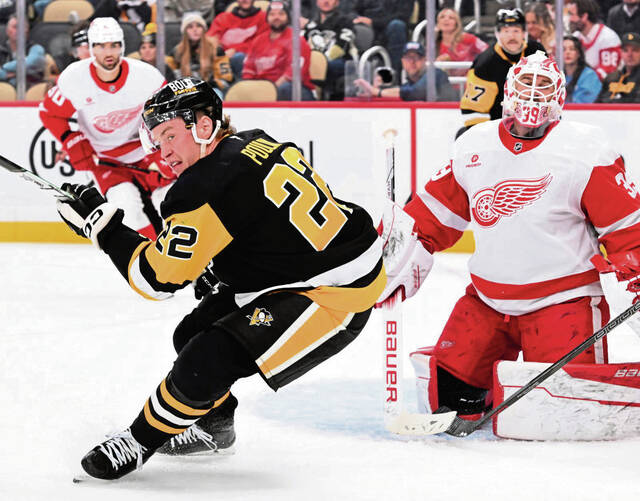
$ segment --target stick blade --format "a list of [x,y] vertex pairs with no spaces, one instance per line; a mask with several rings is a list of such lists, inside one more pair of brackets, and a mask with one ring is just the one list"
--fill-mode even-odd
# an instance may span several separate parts
[[437,414],[414,414],[404,413],[394,416],[390,416],[386,423],[387,430],[395,434],[404,435],[425,436],[447,432],[452,423],[457,419],[455,410]]

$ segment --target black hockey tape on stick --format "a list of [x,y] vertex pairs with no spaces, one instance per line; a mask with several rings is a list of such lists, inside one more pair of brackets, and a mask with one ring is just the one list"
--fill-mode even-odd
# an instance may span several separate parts
[[0,166],[11,172],[21,175],[23,178],[36,184],[42,189],[54,191],[68,199],[75,200],[78,198],[71,193],[64,191],[59,187],[34,173],[18,165],[0,154]]
[[[496,415],[512,405],[523,397],[541,383],[554,374],[565,365],[605,336],[612,330],[624,322],[629,318],[640,310],[640,301],[638,301],[608,323],[601,329],[597,331],[578,346],[569,352],[502,402],[502,403],[488,412],[478,421],[470,421],[464,420],[456,416],[446,431],[447,434],[458,437],[464,437],[471,434]],[[447,412],[450,410],[445,408],[440,408],[438,412]]]

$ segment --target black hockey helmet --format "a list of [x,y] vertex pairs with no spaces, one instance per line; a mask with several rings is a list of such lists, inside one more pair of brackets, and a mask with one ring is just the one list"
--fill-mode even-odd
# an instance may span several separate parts
[[[179,117],[184,121],[186,129],[191,129],[194,140],[201,145],[206,145],[212,142],[222,123],[222,101],[213,89],[210,84],[197,77],[185,77],[168,83],[161,88],[150,98],[145,103],[142,114],[143,124],[140,128],[140,138],[144,148],[148,153],[158,148],[153,142],[151,136],[151,130],[162,123]],[[197,110],[203,112],[215,122],[215,130],[209,138],[200,138],[197,134],[194,126],[197,120],[196,115]]]
[[509,26],[514,25],[521,26],[523,30],[525,27],[525,18],[524,14],[522,10],[518,8],[512,9],[502,9],[498,10],[496,17],[496,29],[499,30],[505,26]]

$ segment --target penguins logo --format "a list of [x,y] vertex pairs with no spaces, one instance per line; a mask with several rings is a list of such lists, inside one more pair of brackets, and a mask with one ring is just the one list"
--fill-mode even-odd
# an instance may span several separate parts
[[249,325],[252,326],[259,326],[263,325],[270,326],[273,319],[272,315],[266,309],[262,308],[255,308],[255,309],[252,315],[245,316],[250,320]]

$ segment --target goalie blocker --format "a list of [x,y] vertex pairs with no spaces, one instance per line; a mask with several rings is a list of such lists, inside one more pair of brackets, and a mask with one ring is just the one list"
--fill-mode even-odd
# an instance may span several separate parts
[[[640,436],[640,363],[623,363],[619,364],[569,364],[531,391],[516,404],[493,418],[493,431],[495,435],[504,438],[531,440],[606,440]],[[548,367],[551,364],[530,362],[496,361],[493,370],[493,406],[498,405]],[[432,347],[426,347],[411,353],[410,358],[416,374],[416,384],[419,412],[432,413],[442,404],[438,398],[438,373]]]

